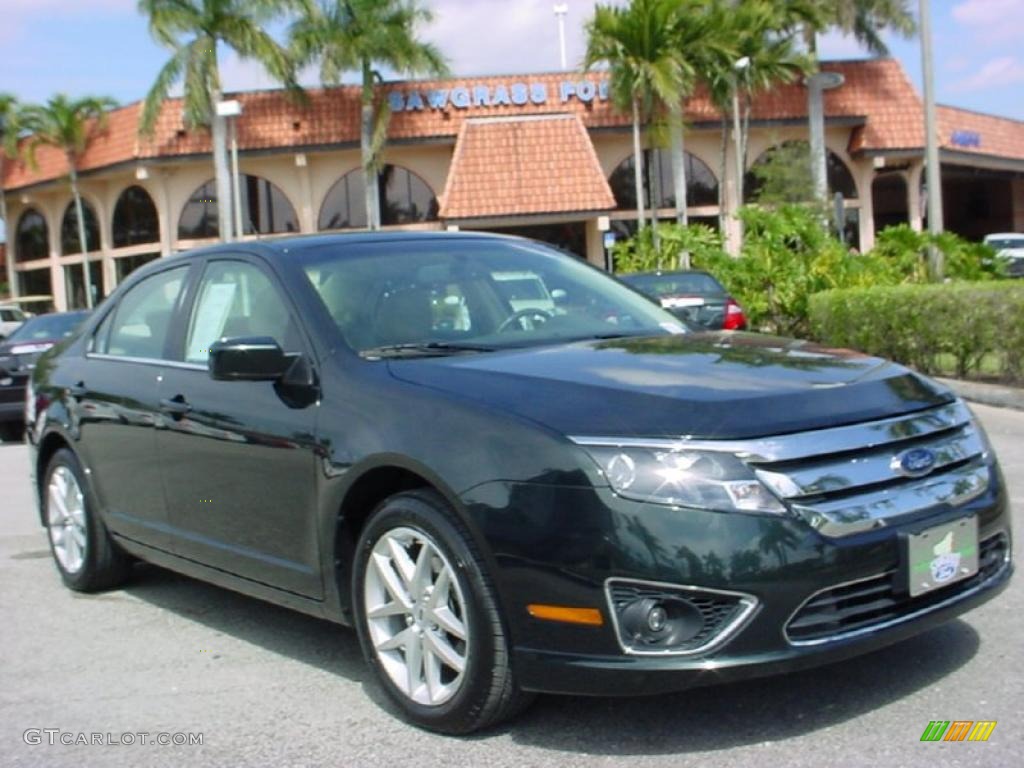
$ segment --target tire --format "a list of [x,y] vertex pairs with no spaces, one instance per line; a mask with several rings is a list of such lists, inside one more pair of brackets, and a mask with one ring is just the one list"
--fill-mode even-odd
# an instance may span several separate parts
[[16,442],[22,439],[24,429],[23,424],[19,421],[0,422],[0,442]]
[[97,505],[85,479],[85,475],[75,454],[65,448],[55,452],[47,467],[41,491],[43,509],[51,552],[58,570],[65,585],[74,591],[91,592],[113,588],[125,583],[130,573],[132,560],[115,545],[105,526],[96,514]]
[[[363,653],[389,697],[412,723],[429,730],[449,734],[465,734],[487,727],[514,716],[533,700],[515,685],[508,640],[491,581],[467,529],[436,492],[419,490],[392,495],[378,506],[359,535],[353,571],[353,601],[355,620]],[[394,596],[399,593],[406,595],[404,604]],[[395,553],[403,550],[408,560]]]

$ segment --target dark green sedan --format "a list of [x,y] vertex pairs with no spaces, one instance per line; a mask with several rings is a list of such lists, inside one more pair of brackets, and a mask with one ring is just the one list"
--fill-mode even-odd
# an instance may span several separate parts
[[[81,592],[115,588],[131,577],[133,561],[142,560],[357,629],[368,665],[410,721],[446,733],[466,733],[510,717],[539,692],[608,695],[648,694],[803,668],[871,651],[949,620],[998,594],[1011,579],[1011,535],[1005,487],[991,446],[964,403],[939,384],[883,359],[786,339],[735,332],[691,332],[665,310],[594,268],[530,240],[463,233],[374,233],[228,244],[155,261],[129,276],[76,333],[40,358],[26,393],[26,422],[40,509],[57,568],[68,587]],[[533,284],[545,300],[514,303],[507,276]]]

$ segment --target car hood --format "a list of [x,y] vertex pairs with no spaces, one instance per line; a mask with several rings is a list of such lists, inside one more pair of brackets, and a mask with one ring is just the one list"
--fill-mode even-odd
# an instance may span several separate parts
[[758,334],[717,332],[588,342],[482,354],[388,361],[392,375],[400,380],[471,399],[540,423],[567,435],[672,437],[677,436],[732,439],[766,436],[884,418],[952,401],[950,391],[896,364],[854,352]]

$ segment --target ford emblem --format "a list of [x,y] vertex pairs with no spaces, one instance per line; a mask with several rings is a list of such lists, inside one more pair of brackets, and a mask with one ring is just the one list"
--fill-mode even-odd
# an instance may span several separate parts
[[920,477],[926,475],[934,469],[937,459],[936,454],[928,448],[914,448],[902,452],[894,457],[890,467],[899,474],[908,477]]

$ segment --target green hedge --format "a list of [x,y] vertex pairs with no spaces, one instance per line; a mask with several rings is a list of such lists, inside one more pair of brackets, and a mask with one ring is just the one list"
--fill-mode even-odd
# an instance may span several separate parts
[[812,337],[832,346],[847,347],[896,360],[924,373],[953,375],[962,378],[996,378],[1019,382],[1024,381],[1024,282],[991,281],[986,282],[921,285],[910,284],[824,291],[810,297],[809,318]]

